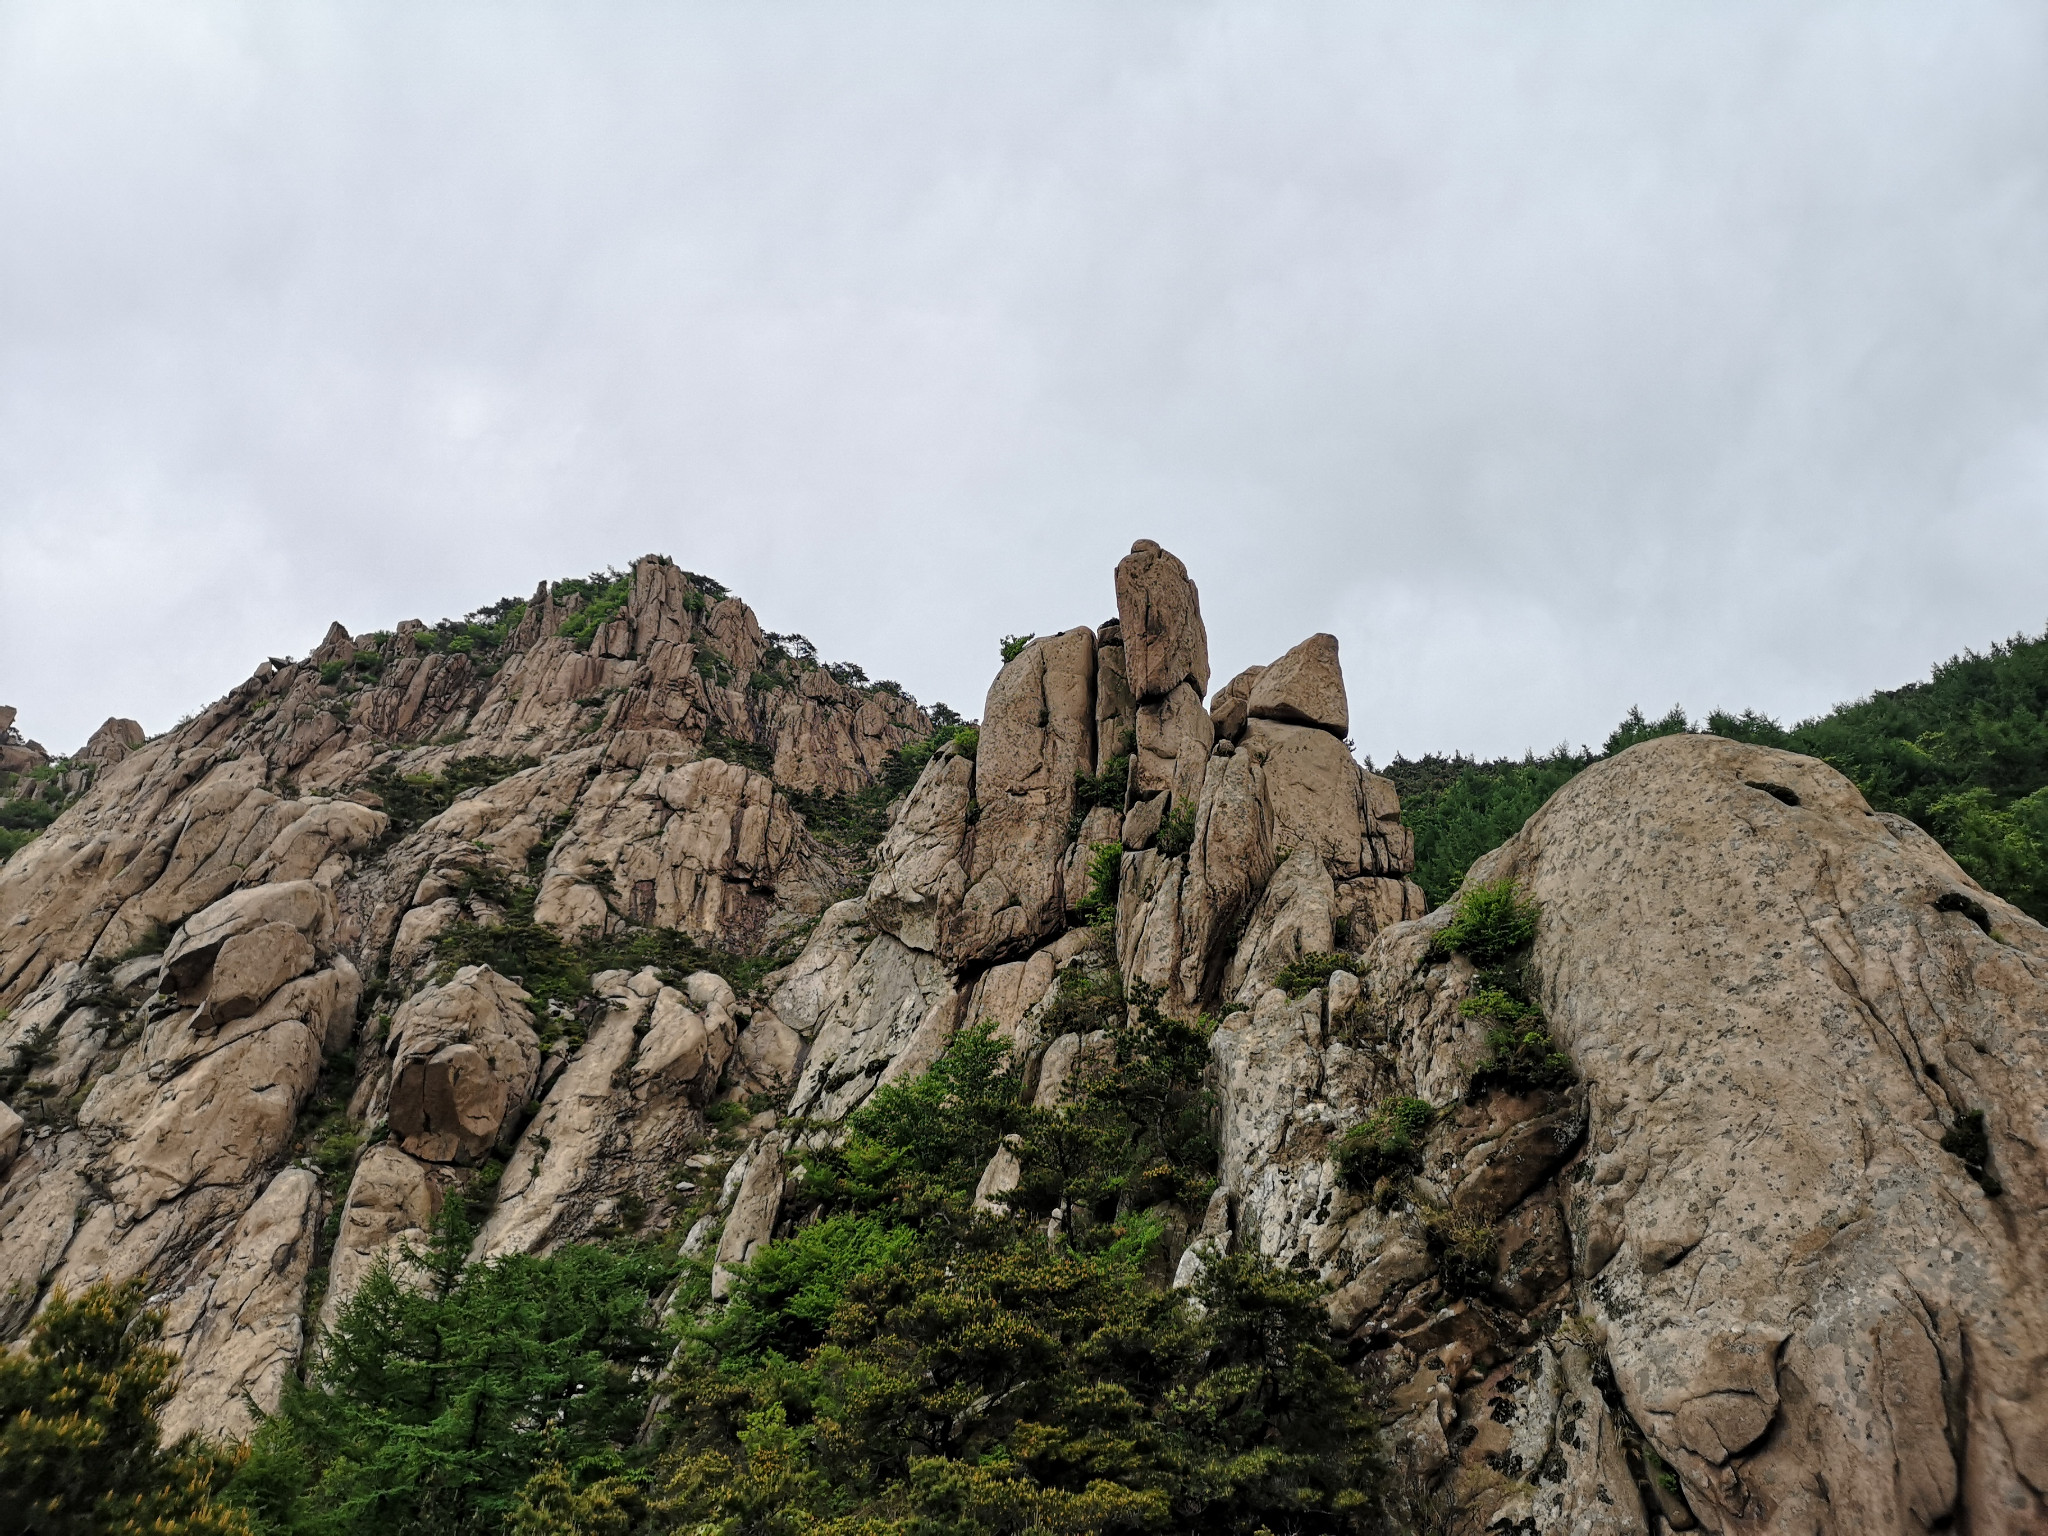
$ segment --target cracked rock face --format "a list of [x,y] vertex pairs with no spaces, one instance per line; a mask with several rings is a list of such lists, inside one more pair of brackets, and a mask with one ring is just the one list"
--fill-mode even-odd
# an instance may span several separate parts
[[[1332,1330],[1385,1388],[1402,1473],[1484,1532],[2026,1532],[2048,1529],[2048,1166],[2048,932],[1974,886],[1933,842],[1814,761],[1701,736],[1660,737],[1583,772],[1469,878],[1514,880],[1542,906],[1535,944],[1514,962],[1572,1071],[1543,1085],[1475,1087],[1492,1021],[1466,1016],[1482,974],[1435,944],[1452,914],[1426,914],[1393,786],[1354,761],[1336,642],[1319,634],[1204,697],[1210,666],[1196,586],[1173,555],[1143,539],[1115,571],[1116,620],[1035,640],[993,680],[975,746],[944,745],[894,807],[880,847],[848,855],[803,822],[808,796],[862,790],[931,722],[902,697],[805,664],[736,600],[658,558],[639,562],[607,620],[576,641],[544,584],[487,667],[402,625],[370,675],[347,682],[362,644],[337,625],[306,663],[271,663],[209,711],[154,742],[111,721],[83,797],[0,872],[0,1069],[21,1086],[0,1109],[0,1332],[17,1337],[50,1289],[149,1273],[184,1363],[167,1424],[240,1435],[303,1359],[307,1276],[328,1268],[322,1323],[503,1160],[474,1259],[693,1222],[685,1248],[713,1257],[719,1291],[793,1220],[783,1195],[807,1149],[983,1020],[1014,1047],[1035,1104],[1062,1103],[1108,1046],[1071,1000],[1146,985],[1168,1015],[1207,1022],[1219,1163],[1214,1198],[1166,1223],[1163,1283],[1191,1284],[1215,1254],[1249,1249],[1326,1285]],[[780,965],[748,994],[709,971],[641,964],[596,975],[580,1014],[548,1007],[547,981],[450,963],[447,944],[527,915],[556,939],[657,929]],[[307,1104],[343,1105],[365,1146],[348,1178],[327,1185],[307,1157]],[[491,781],[411,814],[392,785],[488,756]],[[1122,841],[1112,927],[1078,911],[1098,846]],[[1384,1167],[1360,1138],[1402,1099],[1424,1100],[1410,1143]],[[1006,1146],[976,1192],[994,1210],[1023,1172]],[[1942,1140],[1979,1114],[1989,1152],[1968,1167]],[[1131,751],[1125,798],[1082,784]],[[708,1122],[747,1125],[713,1157]]]
[[[1605,1325],[1619,1389],[1708,1522],[1725,1529],[1921,1530],[1967,1510],[1970,1530],[2022,1531],[2048,1521],[2048,1287],[2042,1218],[2048,1187],[2048,933],[1973,884],[1922,831],[1870,810],[1841,776],[1807,758],[1696,736],[1645,742],[1574,780],[1472,878],[1514,874],[1546,907],[1536,953],[1553,1022],[1592,1089],[1591,1163],[1568,1197],[1587,1298]],[[2001,1196],[1990,1197],[1940,1139],[1960,1115],[1983,1111]],[[1988,923],[1939,904],[1965,892]]]

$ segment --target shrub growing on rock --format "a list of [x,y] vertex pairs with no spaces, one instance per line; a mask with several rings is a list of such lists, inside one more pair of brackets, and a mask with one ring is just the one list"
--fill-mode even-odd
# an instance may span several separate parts
[[1299,958],[1282,969],[1275,977],[1275,985],[1281,988],[1290,999],[1298,998],[1317,988],[1327,986],[1330,975],[1339,970],[1353,970],[1359,963],[1354,956],[1336,953],[1312,953]]
[[1436,936],[1436,947],[1445,953],[1462,953],[1479,965],[1494,965],[1509,958],[1516,951],[1534,941],[1541,907],[1534,900],[1523,897],[1515,881],[1506,878],[1468,888],[1459,894],[1455,916]]
[[216,1503],[214,1496],[233,1472],[241,1455],[193,1437],[168,1448],[161,1444],[157,1415],[170,1396],[174,1357],[155,1345],[163,1330],[163,1313],[145,1310],[147,1280],[138,1278],[119,1286],[97,1284],[73,1299],[57,1290],[32,1327],[27,1349],[0,1350],[0,1528],[27,1536],[81,1536],[101,1532],[147,1532],[162,1536],[247,1536],[249,1526],[243,1513]]
[[1576,1074],[1569,1057],[1559,1047],[1538,1013],[1533,1024],[1527,1022],[1491,1029],[1486,1036],[1488,1054],[1469,1080],[1468,1095],[1476,1098],[1497,1087],[1515,1093],[1563,1088],[1575,1081]]
[[1426,1100],[1411,1096],[1401,1096],[1382,1102],[1368,1119],[1347,1132],[1338,1142],[1333,1156],[1341,1183],[1355,1192],[1370,1192],[1380,1180],[1415,1171],[1421,1164],[1421,1140],[1436,1112]]
[[1161,823],[1156,838],[1156,845],[1163,856],[1173,858],[1186,854],[1192,846],[1196,829],[1196,806],[1184,802],[1170,811]]

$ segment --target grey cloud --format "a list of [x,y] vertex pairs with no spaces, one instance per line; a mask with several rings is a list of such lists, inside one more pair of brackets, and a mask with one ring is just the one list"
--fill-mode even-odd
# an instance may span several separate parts
[[730,583],[775,626],[973,713],[1003,635],[1107,617],[1113,560],[1141,534],[1174,547],[1202,584],[1219,677],[1325,627],[1343,638],[1361,750],[1512,750],[1599,738],[1631,702],[1810,713],[2047,619],[2048,22],[2034,6],[1580,7],[82,6],[9,0],[0,23],[0,696],[52,748],[74,747],[109,712],[161,728],[339,617],[356,630],[453,612],[656,548]]

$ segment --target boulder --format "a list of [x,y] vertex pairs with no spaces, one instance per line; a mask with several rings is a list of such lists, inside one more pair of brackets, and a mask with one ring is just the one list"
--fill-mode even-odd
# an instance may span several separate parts
[[4,1102],[0,1102],[0,1174],[4,1174],[14,1161],[20,1149],[25,1123],[20,1115]]
[[129,719],[109,717],[92,735],[83,749],[71,758],[74,765],[110,768],[124,759],[145,741],[146,733],[140,723]]
[[1398,797],[1387,780],[1364,772],[1338,737],[1322,729],[1254,718],[1248,724],[1241,748],[1262,765],[1280,849],[1313,849],[1334,880],[1352,880],[1366,875],[1401,876],[1413,867],[1413,836],[1399,824]]
[[1221,688],[1209,701],[1209,710],[1216,740],[1235,742],[1242,737],[1249,714],[1249,705],[1253,687],[1267,669],[1262,666],[1253,666],[1239,673]]
[[388,1115],[392,1132],[402,1150],[429,1162],[472,1162],[491,1149],[534,1089],[541,1057],[523,989],[485,966],[462,967],[447,984],[422,990],[405,1003],[394,1018],[390,1046],[392,1073]]
[[1206,634],[1200,611],[1198,592],[1181,561],[1149,539],[1140,539],[1116,568],[1115,581],[1127,682],[1133,696],[1140,704],[1162,698],[1184,683],[1192,684],[1198,697],[1206,693],[1210,676]]
[[[1647,741],[1582,773],[1468,879],[1516,878],[1545,912],[1533,954],[1555,1031],[1593,1088],[1587,1181],[1570,1186],[1573,1229],[1614,1234],[1586,1293],[1606,1334],[1618,1390],[1709,1528],[1892,1531],[1952,1524],[2014,1533],[2048,1524],[2048,1282],[2038,1256],[2048,1249],[2048,931],[1973,883],[1927,835],[1903,819],[1874,814],[1847,780],[1814,760],[1696,734]],[[1977,1112],[1989,1138],[1983,1180],[1942,1142],[1945,1132]]]
[[764,1006],[755,1008],[753,1016],[738,1036],[737,1053],[740,1070],[739,1090],[748,1095],[765,1092],[787,1095],[796,1085],[802,1064],[805,1045],[804,1038],[784,1022],[770,1009]]
[[939,947],[941,930],[955,915],[966,892],[970,806],[974,804],[975,764],[948,746],[927,763],[899,815],[876,850],[876,871],[867,888],[867,918],[877,930],[895,935],[909,947],[931,953]]
[[213,1027],[253,1013],[283,984],[314,969],[316,959],[313,945],[295,926],[272,920],[237,933],[223,942],[215,957],[202,1010]]
[[1348,702],[1338,654],[1338,642],[1335,636],[1321,632],[1300,643],[1259,674],[1250,687],[1246,707],[1250,718],[1310,726],[1345,737],[1349,729]]
[[1128,743],[1135,729],[1136,702],[1128,680],[1119,620],[1111,619],[1098,628],[1096,656],[1096,773],[1103,772],[1110,759],[1131,750]]
[[161,1431],[168,1442],[193,1434],[246,1440],[261,1415],[275,1412],[303,1348],[303,1300],[319,1227],[320,1197],[318,1174],[295,1166],[277,1174],[235,1226],[216,1277],[191,1292],[173,1308],[166,1337],[183,1359],[172,1398],[161,1414]]
[[978,809],[968,886],[959,908],[942,932],[940,952],[956,966],[1027,950],[1064,926],[1068,900],[1060,879],[1077,774],[1094,763],[1094,633],[1085,627],[1033,642],[1001,671],[986,700],[973,775]]
[[712,1300],[724,1300],[730,1293],[736,1271],[745,1267],[771,1237],[780,1206],[784,1182],[781,1136],[771,1133],[763,1137],[750,1154],[731,1209],[727,1215],[716,1252],[712,1280]]
[[1182,683],[1160,698],[1139,707],[1136,719],[1137,756],[1133,764],[1134,792],[1142,797],[1170,793],[1177,803],[1191,803],[1200,792],[1214,740],[1214,727],[1193,683]]
[[204,994],[197,991],[206,981],[223,946],[234,937],[262,927],[292,929],[316,946],[330,939],[335,918],[335,898],[309,880],[261,884],[238,890],[212,903],[187,920],[164,953],[163,966],[166,984],[188,1001],[199,1002]]
[[386,1141],[363,1152],[349,1186],[329,1263],[328,1285],[320,1313],[321,1328],[331,1329],[341,1310],[380,1259],[395,1263],[403,1245],[423,1248],[441,1204],[442,1192],[426,1166]]

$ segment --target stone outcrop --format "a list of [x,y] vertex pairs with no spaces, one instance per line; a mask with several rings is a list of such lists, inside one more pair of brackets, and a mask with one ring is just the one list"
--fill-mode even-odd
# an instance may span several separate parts
[[472,1162],[496,1146],[537,1082],[540,1054],[524,990],[483,966],[459,969],[446,984],[421,990],[405,1003],[394,1018],[388,1049],[391,1059],[387,1114],[390,1131],[402,1151],[429,1162]]
[[1017,953],[1063,926],[1069,898],[1061,879],[1062,856],[1068,846],[1075,773],[1088,771],[1094,761],[1095,636],[1082,626],[1035,642],[1005,666],[988,694],[975,761],[974,794],[979,809],[967,887],[941,941],[941,953],[955,964]]
[[1334,635],[1319,633],[1302,642],[1254,677],[1246,695],[1246,712],[1250,718],[1316,727],[1344,738],[1349,731],[1349,707],[1339,659],[1338,641]]
[[[2048,1525],[2048,1244],[2048,932],[1972,884],[1932,841],[1811,760],[1694,735],[1649,741],[1583,772],[1469,878],[1514,880],[1541,908],[1535,944],[1485,982],[1519,985],[1568,1065],[1534,1081],[1493,1073],[1479,969],[1440,946],[1449,913],[1427,914],[1392,784],[1355,762],[1336,641],[1317,634],[1209,698],[1207,640],[1194,584],[1174,556],[1142,540],[1115,573],[1118,619],[1037,639],[995,677],[975,738],[940,744],[914,780],[889,754],[932,728],[911,702],[770,633],[717,584],[652,558],[618,582],[542,588],[483,627],[328,633],[306,662],[272,661],[220,703],[154,742],[116,721],[97,735],[81,797],[0,872],[0,1332],[17,1337],[50,1288],[148,1274],[183,1364],[167,1425],[242,1435],[304,1357],[308,1277],[325,1268],[324,1327],[381,1262],[399,1278],[452,1197],[483,1213],[474,1260],[676,1228],[713,1264],[716,1294],[806,1213],[799,1170],[881,1086],[913,1079],[967,1026],[988,1022],[1015,1052],[1030,1103],[1056,1113],[1108,1058],[1098,1005],[1118,983],[1207,1033],[1218,1155],[1214,1196],[1162,1214],[1158,1283],[1191,1286],[1221,1254],[1250,1250],[1326,1286],[1330,1325],[1358,1369],[1386,1387],[1388,1448],[1474,1532],[2023,1532]],[[349,1116],[366,1150],[335,1179],[312,1161],[308,1103]],[[896,796],[873,857],[805,819],[865,791],[863,815]],[[1425,1100],[1400,1161],[1361,1162],[1357,1137],[1401,1099]],[[993,1214],[1029,1172],[1021,1142],[992,1156],[974,1199]],[[1098,847],[1120,842],[1113,918],[1083,904]]]

